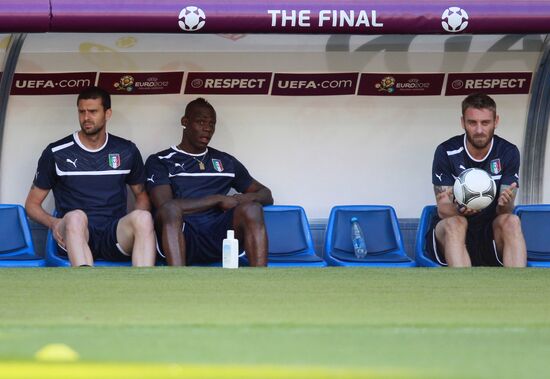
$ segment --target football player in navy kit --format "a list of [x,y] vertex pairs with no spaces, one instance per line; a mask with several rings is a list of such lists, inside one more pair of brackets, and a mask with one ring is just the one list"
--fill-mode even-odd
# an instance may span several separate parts
[[[155,219],[161,239],[162,250],[169,265],[207,264],[221,260],[222,253],[221,248],[228,229],[235,229],[235,235],[244,249],[251,266],[267,266],[267,237],[263,217],[262,205],[268,205],[273,203],[271,191],[252,177],[244,166],[233,156],[208,146],[216,128],[216,113],[212,105],[201,97],[188,103],[181,121],[183,128],[181,143],[150,156],[146,161],[147,185],[156,214]],[[227,195],[232,188],[239,193]]]
[[[435,152],[432,171],[432,179],[437,205],[437,213],[432,221],[432,226],[426,237],[427,241],[428,255],[441,264],[454,267],[487,266],[526,267],[526,248],[519,218],[512,214],[518,185],[520,160],[519,152],[516,146],[494,134],[499,121],[494,100],[486,94],[476,93],[465,98],[462,103],[462,115],[461,122],[465,133],[451,138],[438,146]],[[473,167],[483,169],[489,173],[497,184],[497,195],[491,204],[485,209],[478,211],[458,205],[453,196],[453,186],[455,178],[464,170]]]
[[[106,132],[106,125],[112,114],[110,96],[103,88],[91,87],[82,91],[77,100],[78,115],[81,129],[66,137],[47,146],[40,157],[34,181],[25,204],[27,212],[32,219],[50,228],[60,249],[66,252],[72,266],[92,266],[95,259],[99,258],[111,261],[131,260],[134,266],[151,266],[155,264],[156,243],[149,199],[144,187],[145,175],[142,158],[134,143]],[[58,217],[51,216],[43,209],[42,204],[51,189],[53,191]],[[127,214],[127,184],[136,197],[135,210]]]

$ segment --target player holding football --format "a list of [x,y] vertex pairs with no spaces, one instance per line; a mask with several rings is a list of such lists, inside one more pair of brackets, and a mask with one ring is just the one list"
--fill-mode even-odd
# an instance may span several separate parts
[[[428,255],[442,265],[453,267],[488,266],[526,267],[526,247],[519,218],[512,214],[518,185],[520,160],[519,151],[516,146],[494,134],[499,121],[494,100],[486,94],[476,93],[465,98],[462,103],[462,114],[461,123],[465,133],[451,138],[438,146],[435,152],[432,170],[432,179],[437,205],[437,212],[426,236]],[[460,173],[469,168],[479,168],[488,172],[496,182],[497,193],[492,203],[485,209],[478,211],[458,205],[453,196],[453,186],[455,179]]]
[[[267,237],[264,222],[262,205],[273,204],[273,198],[269,189],[251,177],[246,168],[233,156],[208,146],[216,128],[216,113],[212,105],[202,98],[198,98],[187,105],[181,124],[184,128],[181,141],[178,145],[149,156],[146,163],[147,185],[156,213],[155,219],[161,238],[162,249],[168,264],[175,266],[194,264],[202,264],[221,261],[222,251],[222,243],[228,229],[234,229],[236,237],[244,248],[251,266],[267,266]],[[227,195],[232,188],[240,193],[231,196]]]
[[[112,114],[110,95],[100,87],[89,87],[81,92],[77,101],[78,115],[81,129],[66,137],[49,145],[43,152],[39,160],[35,178],[25,204],[27,212],[32,219],[50,228],[59,248],[59,253],[68,256],[72,266],[92,266],[95,259],[99,258],[110,261],[132,261],[133,266],[151,266],[155,264],[156,243],[148,196],[144,189],[145,175],[142,158],[134,143],[106,132],[106,125]],[[41,205],[51,189],[53,191],[58,217],[50,216]],[[127,184],[136,197],[135,210],[127,214]]]

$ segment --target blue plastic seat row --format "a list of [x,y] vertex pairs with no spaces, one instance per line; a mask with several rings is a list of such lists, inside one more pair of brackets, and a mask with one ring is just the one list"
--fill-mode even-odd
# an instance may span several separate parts
[[[426,233],[432,216],[436,209],[433,205],[426,206],[423,210],[418,228],[414,261],[409,258],[405,251],[395,211],[391,206],[371,206],[356,205],[352,206],[337,206],[332,209],[327,226],[323,258],[316,254],[308,221],[304,209],[298,206],[269,206],[264,208],[265,221],[269,240],[269,267],[323,267],[328,266],[405,267],[421,266],[426,267],[441,267],[438,263],[430,259],[426,254]],[[70,266],[69,261],[65,257],[59,256],[51,232],[48,233],[45,258],[36,254],[24,208],[20,205],[0,204],[0,267],[21,267]],[[515,213],[520,217],[527,246],[528,267],[550,267],[550,204],[516,206]],[[354,258],[351,242],[349,219],[356,216],[366,235],[368,255],[363,259]],[[129,262],[115,263],[97,260],[96,266],[112,266],[129,265]],[[248,265],[246,257],[241,257],[241,265]]]
[[[324,252],[324,259],[316,254],[309,224],[304,209],[299,206],[264,206],[264,214],[269,243],[269,267],[324,267],[328,265],[337,266],[404,267],[415,267],[415,262],[406,255],[395,211],[391,206],[358,206],[338,206],[333,208],[328,221]],[[5,205],[5,209],[11,209],[10,214],[0,214],[3,225],[10,224],[12,229],[17,227],[19,235],[10,229],[2,228],[3,235],[0,253],[0,262],[7,266],[70,266],[68,258],[58,255],[55,241],[50,230],[47,237],[45,258],[36,257],[24,210],[20,205]],[[351,242],[349,221],[352,216],[357,217],[366,235],[368,255],[363,259],[355,258]],[[119,263],[98,260],[94,263],[98,266],[112,266],[129,265],[130,262]],[[240,265],[248,265],[247,259],[243,255]],[[19,245],[26,245],[25,249],[18,249]],[[20,235],[17,240],[8,237]],[[17,215],[18,223],[13,221]]]
[[[356,205],[352,206],[336,206],[332,210],[328,221],[323,258],[317,255],[315,251],[309,223],[304,209],[299,206],[264,206],[264,215],[268,238],[268,267],[313,267],[342,266],[383,267],[412,267],[416,265],[414,261],[407,257],[404,247],[396,215],[394,209],[389,206],[377,206]],[[354,256],[350,233],[350,219],[353,216],[357,217],[362,228],[366,233],[368,255],[363,259],[358,259]],[[248,265],[247,257],[241,257],[241,265]]]

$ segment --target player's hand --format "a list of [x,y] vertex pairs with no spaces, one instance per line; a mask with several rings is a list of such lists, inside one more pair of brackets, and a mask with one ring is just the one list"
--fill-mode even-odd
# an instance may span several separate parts
[[247,202],[255,201],[254,200],[254,194],[249,193],[249,194],[238,193],[233,195],[234,198],[237,199],[238,203],[241,204]]
[[467,207],[467,206],[459,204],[459,203],[455,201],[455,204],[460,215],[467,217],[475,214],[479,213],[479,211]]
[[229,196],[221,195],[220,202],[219,200],[218,206],[224,211],[226,211],[236,207],[239,203],[238,199],[232,196]]
[[52,228],[52,233],[53,237],[58,244],[64,248],[66,248],[63,235],[62,232],[61,223],[62,219],[57,218],[53,221]]
[[517,182],[513,182],[509,187],[502,191],[498,199],[498,205],[501,206],[506,206],[510,204],[514,199],[514,191],[517,187]]

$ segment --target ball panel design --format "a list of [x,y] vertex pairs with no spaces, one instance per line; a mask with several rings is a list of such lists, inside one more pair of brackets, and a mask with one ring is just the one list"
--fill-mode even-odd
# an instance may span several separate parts
[[486,171],[475,168],[464,170],[456,179],[453,188],[453,193],[457,202],[460,204],[476,210],[482,210],[491,204],[494,200],[496,196],[496,183]]

